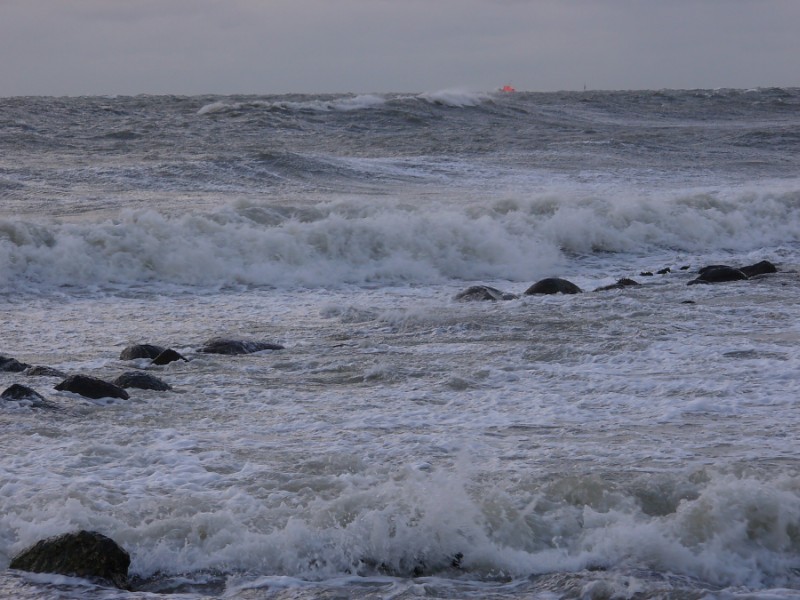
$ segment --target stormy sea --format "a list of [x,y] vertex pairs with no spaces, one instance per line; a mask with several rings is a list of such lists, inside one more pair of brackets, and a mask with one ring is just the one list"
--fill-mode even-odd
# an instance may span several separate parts
[[[0,99],[0,390],[13,389],[0,402],[0,597],[28,599],[464,599],[782,599],[800,597],[800,89],[771,89],[541,93],[449,90],[430,93],[250,96],[20,97]],[[8,568],[13,558],[40,540],[79,530],[98,532],[118,543],[130,556],[127,590],[100,580]],[[84,395],[62,385],[75,374],[113,382],[125,374],[158,380],[170,389],[125,388],[128,398]],[[525,294],[534,282],[556,277],[580,287],[581,293]],[[171,350],[181,358],[168,363],[122,352],[143,343]],[[241,354],[203,352],[217,338],[237,341]],[[728,280],[698,274],[708,265],[727,265]],[[776,272],[741,270],[766,260]]]

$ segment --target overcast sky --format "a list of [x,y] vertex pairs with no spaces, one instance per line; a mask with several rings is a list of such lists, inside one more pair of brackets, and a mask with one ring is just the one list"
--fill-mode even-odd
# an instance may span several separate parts
[[0,96],[166,93],[197,94],[324,92],[429,92],[447,89],[487,91],[508,83],[521,90],[634,89],[800,86],[800,0],[0,0]]

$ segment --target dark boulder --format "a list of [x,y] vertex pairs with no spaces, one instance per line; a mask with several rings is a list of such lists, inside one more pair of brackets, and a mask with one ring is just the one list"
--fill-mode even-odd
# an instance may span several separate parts
[[469,287],[465,290],[458,293],[454,299],[458,301],[489,301],[510,300],[517,299],[517,295],[503,292],[493,287],[482,285],[477,285]]
[[33,546],[14,557],[9,565],[11,569],[40,573],[51,573],[84,578],[103,584],[109,584],[122,589],[128,589],[128,570],[130,563],[130,555],[111,539],[99,533],[90,531],[78,531],[40,541]]
[[164,365],[168,364],[172,362],[181,361],[186,361],[188,360],[175,350],[168,348],[161,352],[153,359],[152,363],[156,365]]
[[158,378],[149,374],[135,371],[131,371],[122,374],[112,381],[113,384],[123,388],[134,388],[161,391],[168,391],[172,389],[170,385]]
[[20,362],[13,358],[8,357],[0,356],[0,371],[11,372],[21,372],[30,367],[30,365]]
[[525,295],[542,294],[557,294],[555,293],[572,294],[581,293],[582,291],[578,286],[569,281],[559,278],[547,278],[539,281],[530,286],[524,293]]
[[25,370],[24,375],[27,376],[40,376],[66,378],[67,374],[57,369],[46,366],[32,366]]
[[228,355],[235,355],[248,354],[265,350],[279,350],[284,349],[284,346],[278,344],[266,342],[250,341],[221,338],[215,338],[206,342],[197,352]]
[[47,400],[40,394],[31,388],[20,384],[13,384],[0,394],[0,398],[7,401],[14,401],[22,403],[27,403],[30,407],[35,408],[55,410],[60,409],[57,405]]
[[94,399],[105,398],[113,398],[128,399],[129,395],[125,390],[118,386],[100,379],[83,375],[72,375],[63,380],[62,382],[55,386],[55,390],[72,392],[82,396]]
[[702,267],[696,272],[701,275],[707,272],[719,269],[728,269],[733,268],[728,265],[715,264],[709,265]]
[[622,289],[626,287],[639,286],[640,284],[634,280],[627,278],[620,278],[616,283],[605,286],[598,287],[593,291],[605,291],[617,289]]
[[131,360],[141,358],[154,359],[166,349],[160,346],[149,344],[138,344],[136,345],[128,346],[121,351],[120,360]]
[[717,283],[744,280],[749,277],[740,270],[726,265],[714,265],[700,269],[698,278],[687,283],[687,285],[706,283]]
[[769,261],[763,260],[756,264],[745,266],[740,269],[747,277],[752,277],[759,275],[773,273],[777,273],[777,267]]

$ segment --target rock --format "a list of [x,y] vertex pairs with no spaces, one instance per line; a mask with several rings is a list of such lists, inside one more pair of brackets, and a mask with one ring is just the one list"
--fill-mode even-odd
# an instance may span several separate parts
[[600,291],[604,291],[616,289],[622,289],[626,287],[639,286],[640,284],[634,280],[627,278],[620,278],[616,283],[605,286],[599,287],[594,290],[595,292]]
[[43,540],[14,557],[8,568],[37,573],[52,573],[89,579],[102,584],[109,584],[122,589],[128,589],[128,570],[130,563],[130,555],[111,539],[97,532],[83,530]]
[[160,365],[165,365],[173,362],[182,360],[187,361],[188,360],[175,350],[168,348],[163,351],[156,356],[153,360],[153,364]]
[[713,270],[720,269],[728,269],[733,268],[727,265],[716,264],[712,265],[708,265],[698,269],[697,273],[702,275],[706,272]]
[[657,271],[657,274],[662,275],[668,274],[671,273],[671,269],[668,267],[664,268],[663,268]]
[[30,367],[30,365],[20,362],[13,358],[8,357],[0,356],[0,371],[13,372],[21,372],[25,370]]
[[763,274],[773,273],[777,273],[777,267],[773,263],[763,260],[758,263],[752,265],[741,267],[741,270],[748,278]]
[[546,278],[535,283],[524,292],[525,295],[542,294],[557,294],[555,293],[572,294],[581,293],[582,291],[578,286],[566,280],[558,278]]
[[266,342],[247,341],[223,338],[215,338],[206,342],[203,347],[197,351],[201,353],[206,353],[230,355],[235,355],[248,354],[265,350],[279,350],[284,349],[284,346],[278,344]]
[[124,373],[116,378],[112,383],[122,388],[134,388],[161,391],[168,391],[172,389],[170,385],[156,377],[149,374],[135,371]]
[[24,375],[27,376],[40,376],[66,378],[67,374],[57,369],[45,366],[32,366],[25,370]]
[[492,287],[483,285],[476,285],[470,287],[456,295],[454,299],[458,301],[488,301],[509,300],[518,299],[516,295],[503,292]]
[[653,275],[654,274],[650,271],[642,271],[644,272],[640,272],[640,276],[652,277]]
[[120,354],[120,360],[131,360],[139,358],[145,358],[154,359],[166,349],[162,347],[150,344],[139,344],[125,347]]
[[690,285],[704,283],[714,283],[744,280],[749,277],[740,270],[724,265],[714,265],[700,269],[698,277],[687,284]]
[[73,392],[85,397],[94,399],[105,398],[113,398],[128,399],[129,395],[125,390],[118,386],[100,379],[83,375],[72,375],[63,380],[62,382],[55,386],[55,390]]
[[40,394],[31,388],[20,384],[13,384],[0,394],[0,398],[9,401],[27,402],[33,408],[56,410],[61,409],[57,405],[47,400]]

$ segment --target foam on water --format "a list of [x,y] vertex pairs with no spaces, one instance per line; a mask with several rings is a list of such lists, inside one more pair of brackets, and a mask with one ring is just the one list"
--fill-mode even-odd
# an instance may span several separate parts
[[[143,370],[169,382],[175,391],[130,390],[130,400],[96,401],[52,389],[60,378],[0,372],[0,390],[15,382],[30,385],[61,410],[39,409],[31,402],[0,401],[0,564],[43,537],[78,528],[100,530],[130,551],[136,592],[110,590],[63,576],[0,572],[0,596],[31,598],[229,597],[255,599],[464,597],[527,598],[790,598],[800,589],[800,493],[797,457],[797,345],[800,340],[800,205],[796,144],[792,136],[794,91],[764,90],[746,94],[725,90],[713,93],[476,94],[456,91],[406,95],[2,100],[11,122],[32,125],[0,132],[4,217],[0,221],[1,355],[110,380],[127,370]],[[545,275],[568,277],[588,293],[463,303],[453,298],[468,285],[480,282],[517,295]],[[751,264],[766,258],[777,264],[779,273],[718,285],[686,285],[706,263]],[[281,343],[285,350],[226,357],[196,351],[215,335]],[[191,360],[162,366],[118,359],[122,347],[143,342],[172,347]],[[638,279],[640,286],[593,293],[623,276]]]
[[382,106],[386,103],[386,98],[373,94],[362,94],[364,95],[351,96],[329,100],[301,101],[303,102],[285,100],[270,102],[253,100],[246,102],[231,102],[220,100],[204,105],[197,111],[197,115],[232,112],[251,109],[306,111],[318,111],[322,112],[333,111],[350,111],[366,109]]
[[484,92],[479,92],[461,89],[450,89],[424,93],[419,96],[419,98],[433,104],[442,105],[460,108],[477,106],[491,100],[492,96]]
[[636,255],[671,252],[698,253],[746,252],[767,245],[796,244],[800,227],[800,205],[797,191],[755,192],[732,190],[724,194],[714,193],[636,198],[624,194],[614,197],[536,197],[467,202],[458,205],[438,202],[415,205],[394,202],[366,203],[356,198],[297,210],[286,206],[280,213],[269,206],[243,201],[213,213],[178,216],[161,214],[153,210],[122,211],[117,218],[96,222],[89,221],[40,223],[9,219],[0,222],[0,270],[6,291],[33,286],[85,286],[156,283],[196,286],[254,285],[327,287],[351,284],[419,282],[424,283],[492,278],[526,282],[559,272],[570,256],[620,252]]
[[[601,573],[640,569],[678,574],[707,586],[765,588],[795,585],[800,525],[800,493],[786,440],[792,438],[793,341],[770,335],[789,328],[798,281],[789,273],[759,283],[744,282],[736,289],[685,287],[689,274],[630,293],[522,300],[496,305],[458,305],[449,300],[452,289],[341,290],[321,297],[311,292],[271,291],[171,298],[43,300],[18,315],[14,337],[25,360],[46,357],[53,366],[111,374],[126,366],[113,359],[121,346],[138,339],[169,342],[194,360],[156,369],[184,393],[172,396],[138,391],[132,401],[99,405],[68,394],[47,394],[70,409],[67,416],[15,411],[1,414],[18,435],[1,466],[2,552],[4,559],[38,539],[74,528],[102,529],[132,553],[134,574],[162,590],[184,577],[201,587],[237,571],[244,578],[243,589],[274,590],[276,576],[338,587],[342,575],[407,577],[418,571],[446,579],[429,585],[443,593],[455,582],[520,581],[567,572],[600,574],[581,585],[611,585]],[[240,330],[285,342],[289,351],[238,359],[195,355],[192,348],[208,335]],[[43,314],[50,330],[62,333],[56,346],[40,334]],[[679,302],[689,292],[699,306],[688,313]],[[78,353],[71,347],[84,338],[93,346]],[[301,598],[306,584],[289,585]],[[86,314],[104,317],[83,325]]]
[[421,101],[440,106],[460,108],[477,106],[491,100],[493,96],[489,93],[460,89],[451,89],[424,93],[417,95],[396,95],[388,96],[373,94],[364,94],[309,101],[296,101],[285,99],[270,102],[258,100],[237,101],[219,100],[204,105],[197,111],[198,115],[233,112],[252,109],[304,111],[341,111],[345,112],[382,107],[391,102]]

